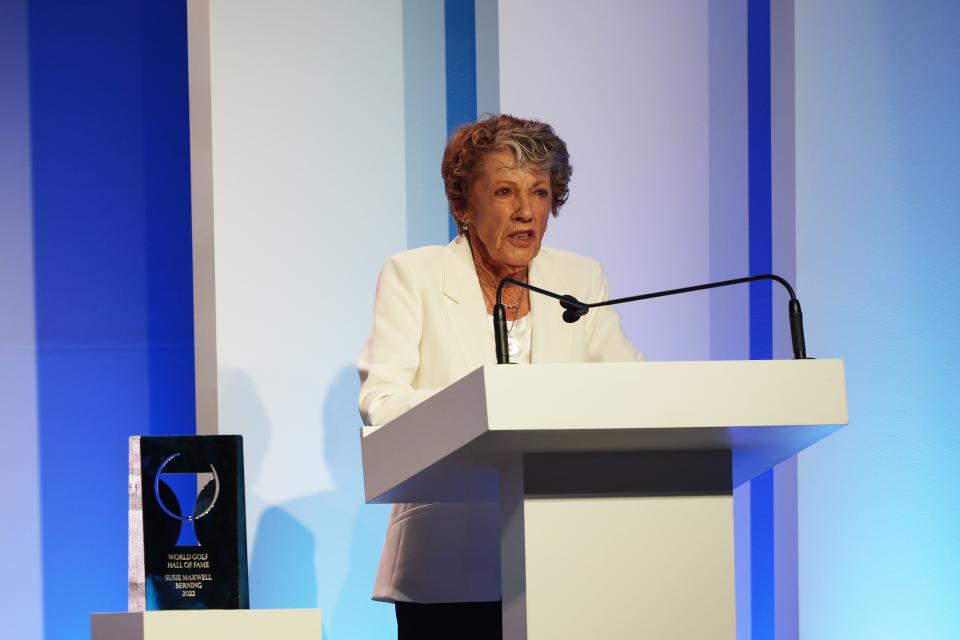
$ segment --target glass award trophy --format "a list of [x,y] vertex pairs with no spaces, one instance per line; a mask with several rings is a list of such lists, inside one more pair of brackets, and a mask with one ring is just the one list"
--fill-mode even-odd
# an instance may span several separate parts
[[242,437],[225,436],[134,436],[129,439],[129,520],[128,607],[130,611],[181,609],[236,609],[249,607],[247,568]]

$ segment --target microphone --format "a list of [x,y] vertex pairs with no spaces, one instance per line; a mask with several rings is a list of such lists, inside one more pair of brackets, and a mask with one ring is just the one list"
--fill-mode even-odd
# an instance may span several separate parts
[[575,297],[568,295],[563,295],[560,300],[560,304],[564,309],[562,319],[567,323],[575,323],[588,312],[589,307],[579,301]]
[[789,296],[788,311],[794,359],[807,359],[806,351],[801,306],[791,285],[783,278],[774,274],[762,274],[752,276],[650,293],[593,303],[584,303],[569,295],[562,295],[510,278],[503,278],[498,285],[494,310],[494,319],[495,341],[498,364],[510,364],[507,346],[507,336],[505,308],[502,303],[502,289],[508,283],[558,300],[564,310],[562,317],[566,323],[575,323],[592,308],[650,299],[763,280],[770,280],[780,283],[786,290]]

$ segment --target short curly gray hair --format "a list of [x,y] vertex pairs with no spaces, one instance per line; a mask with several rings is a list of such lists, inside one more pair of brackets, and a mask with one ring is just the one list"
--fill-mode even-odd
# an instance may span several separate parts
[[507,150],[513,153],[517,166],[530,165],[535,169],[547,172],[550,177],[552,196],[551,211],[555,217],[569,196],[569,182],[572,175],[572,170],[566,145],[556,134],[550,125],[534,120],[521,119],[510,115],[502,114],[489,116],[476,122],[461,126],[452,135],[444,152],[441,168],[447,198],[453,212],[461,210],[467,206],[468,191],[476,169],[486,154],[492,151]]

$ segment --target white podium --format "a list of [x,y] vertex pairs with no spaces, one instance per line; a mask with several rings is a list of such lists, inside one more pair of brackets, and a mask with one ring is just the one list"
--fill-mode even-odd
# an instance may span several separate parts
[[843,364],[837,360],[740,361],[484,366],[383,427],[363,428],[362,447],[367,502],[499,501],[501,505],[501,580],[505,639],[686,638],[735,639],[734,559],[732,489],[836,430],[847,421]]
[[321,636],[321,617],[319,609],[260,609],[256,610],[190,610],[111,613],[95,613],[91,615],[91,640],[261,640],[265,639],[302,640],[319,640]]

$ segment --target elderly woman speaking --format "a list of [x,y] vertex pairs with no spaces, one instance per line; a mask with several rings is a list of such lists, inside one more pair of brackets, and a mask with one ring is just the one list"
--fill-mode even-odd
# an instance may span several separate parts
[[[496,363],[492,312],[499,280],[509,277],[591,302],[608,299],[607,281],[597,261],[542,245],[551,213],[556,216],[567,199],[572,171],[566,146],[548,124],[500,114],[457,129],[448,143],[441,165],[446,194],[460,233],[449,245],[417,248],[392,256],[381,270],[374,308],[374,328],[358,364],[362,384],[358,404],[366,425],[383,425],[483,364]],[[373,595],[374,599],[395,602],[400,638],[500,638],[499,506],[491,503],[395,504],[390,520]],[[621,329],[619,317],[611,307],[599,307],[575,324],[564,323],[555,300],[530,295],[526,289],[512,286],[504,288],[511,362],[523,363],[627,361],[638,359],[638,353]],[[517,389],[519,403],[524,390]]]

